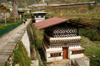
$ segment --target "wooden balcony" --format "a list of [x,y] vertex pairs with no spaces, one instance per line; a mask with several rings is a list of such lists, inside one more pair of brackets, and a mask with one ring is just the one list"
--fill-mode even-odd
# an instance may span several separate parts
[[79,46],[80,44],[80,42],[75,42],[63,43],[53,43],[51,44],[45,40],[43,40],[43,44],[47,47],[63,47],[67,46],[65,47],[74,46]]
[[69,43],[80,42],[81,38],[81,36],[77,36],[69,37],[51,37],[45,34],[44,39],[44,41],[45,39],[47,43],[51,44],[64,43]]

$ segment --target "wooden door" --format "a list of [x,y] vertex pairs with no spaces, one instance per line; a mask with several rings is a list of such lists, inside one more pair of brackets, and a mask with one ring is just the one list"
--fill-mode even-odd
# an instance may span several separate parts
[[63,59],[69,58],[68,57],[68,47],[63,47]]

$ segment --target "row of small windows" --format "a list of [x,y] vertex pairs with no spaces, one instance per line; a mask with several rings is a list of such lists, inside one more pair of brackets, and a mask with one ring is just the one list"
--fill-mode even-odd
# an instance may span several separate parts
[[[71,54],[77,54],[84,53],[84,50],[76,50],[71,52],[73,53]],[[61,53],[53,53],[49,54],[52,56],[49,57],[56,57],[61,56]]]

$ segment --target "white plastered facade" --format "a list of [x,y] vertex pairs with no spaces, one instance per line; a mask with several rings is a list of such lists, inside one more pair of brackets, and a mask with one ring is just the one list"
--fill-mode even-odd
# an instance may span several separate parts
[[[56,61],[63,60],[63,48],[61,47],[52,47],[54,48],[49,48],[44,50],[44,48],[43,50],[45,55],[45,57],[47,62],[51,62]],[[84,57],[84,53],[76,54],[72,54],[72,50],[75,50],[73,49],[77,50],[84,49],[80,46],[69,46],[68,51],[68,58],[65,59],[72,59]],[[51,53],[61,53],[61,56],[55,57],[51,57]],[[43,45],[42,47],[43,49]]]
[[45,20],[45,16],[41,17],[43,16],[42,15],[38,16],[38,19],[35,15],[35,21],[38,22]]

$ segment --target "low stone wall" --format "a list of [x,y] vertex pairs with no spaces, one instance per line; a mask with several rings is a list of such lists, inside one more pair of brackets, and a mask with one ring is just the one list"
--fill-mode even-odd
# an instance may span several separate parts
[[27,31],[25,31],[24,35],[23,35],[21,40],[23,43],[28,53],[29,58],[30,56],[30,44],[29,37],[27,33]]
[[[18,46],[17,42],[20,40],[22,40],[23,42],[24,46],[26,44],[24,39],[24,41],[22,39],[24,38],[27,39],[27,43],[30,44],[29,40],[28,40],[28,35],[26,35],[27,34],[27,33],[26,29],[29,23],[27,24],[22,28],[18,31],[18,33],[12,38],[13,39],[9,41],[0,51],[0,66],[7,66],[5,65],[9,62],[11,66],[12,66],[13,60],[14,62],[14,58],[13,55],[14,57],[13,51],[18,48]],[[23,37],[25,36],[25,34],[27,37]],[[27,46],[30,48],[29,46],[31,45]],[[27,50],[29,51],[29,49]],[[27,52],[29,53],[31,52]],[[31,54],[29,54],[29,55],[30,55]]]

